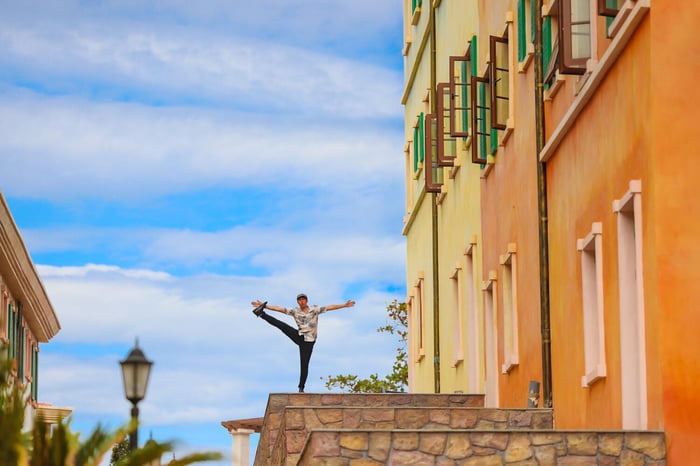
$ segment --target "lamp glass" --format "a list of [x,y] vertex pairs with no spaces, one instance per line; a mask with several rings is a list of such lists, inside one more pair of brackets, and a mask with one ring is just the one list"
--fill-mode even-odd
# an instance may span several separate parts
[[131,351],[126,360],[120,362],[123,377],[124,391],[127,399],[133,403],[137,403],[144,398],[150,374],[151,367],[153,363],[147,359],[141,350],[137,347]]

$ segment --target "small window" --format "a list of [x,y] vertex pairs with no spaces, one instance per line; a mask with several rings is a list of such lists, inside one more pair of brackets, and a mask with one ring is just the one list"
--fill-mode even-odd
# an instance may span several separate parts
[[424,114],[422,111],[417,119],[414,129],[414,136],[413,141],[414,151],[413,149],[414,160],[413,167],[414,173],[419,171],[424,162],[424,152],[425,148],[424,137]]
[[450,83],[441,83],[437,85],[437,115],[436,119],[437,125],[437,165],[441,167],[454,165],[454,160],[457,155],[457,149],[456,138],[451,136],[451,119],[450,104],[452,96]]
[[586,70],[586,62],[591,56],[591,33],[590,10],[590,0],[561,0],[559,21],[560,33],[561,60],[559,64],[559,71],[563,74],[584,74]]
[[437,119],[436,114],[429,114],[425,116],[425,146],[426,160],[424,164],[425,187],[426,192],[439,193],[442,183],[443,171],[438,165],[437,152],[437,144],[438,140],[437,135]]
[[472,116],[472,126],[474,133],[474,139],[472,142],[472,163],[487,164],[487,153],[489,153],[489,144],[491,136],[491,97],[490,86],[489,71],[488,69],[484,76],[472,76],[471,91],[472,102],[474,102],[474,110]]
[[470,46],[464,56],[454,56],[450,57],[450,85],[452,98],[450,104],[450,136],[466,138],[470,136],[470,130],[471,94],[470,90],[471,78],[471,48]]
[[509,79],[510,67],[508,37],[507,31],[503,37],[490,36],[490,54],[492,62],[490,67],[491,73],[491,85],[490,85],[492,110],[491,113],[491,127],[502,130],[506,129],[509,116],[510,81]]
[[591,233],[584,239],[577,240],[577,248],[580,252],[582,279],[581,283],[584,333],[585,374],[581,378],[582,387],[589,387],[597,380],[606,376],[604,320],[604,309],[602,249],[602,224],[597,222],[592,225]]

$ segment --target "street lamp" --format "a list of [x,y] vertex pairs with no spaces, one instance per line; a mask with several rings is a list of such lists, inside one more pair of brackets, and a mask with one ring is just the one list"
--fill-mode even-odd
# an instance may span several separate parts
[[[154,363],[146,358],[143,352],[138,346],[138,337],[135,343],[135,347],[131,350],[126,359],[120,362],[122,372],[125,396],[132,404],[131,416],[134,421],[138,422],[138,403],[144,398],[149,378],[151,367]],[[138,446],[138,426],[136,425],[130,436],[129,448],[132,453]]]

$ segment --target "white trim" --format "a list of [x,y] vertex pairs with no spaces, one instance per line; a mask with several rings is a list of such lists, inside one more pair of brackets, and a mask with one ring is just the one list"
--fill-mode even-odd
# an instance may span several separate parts
[[488,280],[484,281],[482,287],[484,302],[484,333],[485,377],[485,407],[498,407],[499,403],[498,382],[499,373],[498,366],[498,334],[497,330],[498,326],[497,313],[497,286],[496,271],[490,271],[488,275]]
[[519,365],[518,314],[517,283],[517,272],[516,243],[509,243],[506,254],[500,256],[500,264],[502,268],[503,317],[503,363],[501,369],[502,374],[507,374],[515,367]]
[[601,222],[595,222],[586,238],[577,240],[577,248],[580,253],[581,265],[582,310],[583,318],[585,371],[581,379],[582,387],[588,388],[596,381],[606,376],[605,347],[604,302],[603,275],[602,226]]
[[644,298],[642,240],[642,231],[641,180],[632,180],[629,185],[629,189],[620,199],[613,202],[613,211],[617,214],[618,237],[618,268],[620,327],[622,429],[648,429],[646,365],[646,342]]

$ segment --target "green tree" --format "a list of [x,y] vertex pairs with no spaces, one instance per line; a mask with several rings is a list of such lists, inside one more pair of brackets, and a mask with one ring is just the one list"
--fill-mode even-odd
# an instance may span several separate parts
[[325,385],[327,389],[338,389],[343,392],[362,393],[403,392],[407,389],[408,382],[407,349],[408,328],[407,323],[407,305],[394,300],[386,308],[388,316],[387,324],[378,328],[377,332],[398,336],[397,352],[391,373],[383,377],[373,373],[367,378],[361,378],[357,375],[352,374],[328,376]]
[[[12,361],[7,358],[7,349],[4,345],[0,350],[0,466],[98,466],[106,454],[117,445],[121,445],[127,437],[137,426],[134,421],[112,432],[107,431],[99,423],[83,442],[80,438],[80,434],[72,432],[70,428],[70,417],[60,421],[50,428],[41,418],[34,418],[32,432],[22,432],[28,400],[24,395],[12,372]],[[122,454],[118,457],[112,456],[112,466],[144,466],[157,459],[174,448],[173,442],[150,442],[131,453]],[[203,452],[192,454],[180,459],[171,461],[163,466],[183,466],[199,462],[218,460],[223,456],[218,452]]]
[[110,460],[110,466],[115,466],[119,460],[129,455],[129,439],[125,437],[122,441],[115,444],[112,448],[112,452]]

